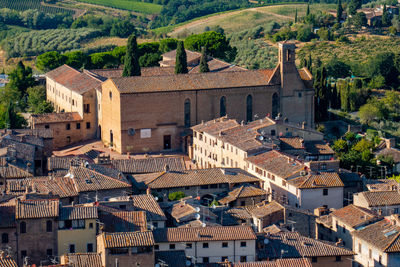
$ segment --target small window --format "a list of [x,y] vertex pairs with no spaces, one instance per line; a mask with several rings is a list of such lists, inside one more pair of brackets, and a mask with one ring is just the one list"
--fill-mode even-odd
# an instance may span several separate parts
[[222,242],[222,246],[223,248],[227,248],[228,246],[228,242]]
[[75,244],[70,244],[69,247],[69,253],[75,253]]
[[298,94],[299,99],[300,98],[302,97],[302,93],[300,91]]
[[69,136],[65,137],[67,138],[67,143],[71,143],[71,137]]
[[247,245],[248,244],[244,241],[243,240],[240,244],[241,247],[246,247]]
[[70,123],[67,123],[66,126],[66,130],[70,130],[71,128],[71,127]]
[[358,251],[361,255],[362,250],[362,246],[360,242],[358,245]]
[[209,263],[209,257],[203,257],[203,263]]
[[90,122],[86,122],[86,129],[90,129],[91,127]]
[[89,223],[89,228],[92,229],[93,229],[93,225],[94,227],[93,223]]
[[93,247],[94,249],[93,243],[88,243],[87,246],[87,252],[93,252],[94,251]]
[[312,262],[316,263],[318,260],[318,258],[316,257],[312,257]]
[[224,262],[229,259],[228,258],[227,256],[222,256],[221,258],[221,262]]
[[240,256],[240,262],[247,262],[247,256]]
[[2,236],[2,243],[5,244],[9,242],[9,238],[8,233],[3,233]]
[[47,249],[46,252],[47,257],[48,256],[52,256],[53,254],[53,250],[51,249]]
[[211,187],[210,188],[214,189],[217,188],[218,188],[218,184],[213,184],[209,186]]
[[51,220],[47,220],[49,221],[46,221],[46,231],[48,232],[52,232],[53,230],[53,225]]
[[372,259],[372,249],[369,249],[369,259]]
[[324,188],[326,189],[323,189],[323,194],[324,196],[328,195],[328,189]]
[[192,247],[192,243],[186,243],[186,249],[191,249]]
[[169,249],[173,250],[174,248],[175,250],[175,244],[170,244],[169,247]]
[[51,126],[47,124],[43,127],[45,127],[45,129],[49,129],[50,127]]
[[24,260],[27,256],[27,251],[25,250],[21,250],[21,254],[20,252],[21,256],[22,257],[20,258]]
[[245,201],[241,201],[241,205],[239,206],[246,206],[245,203]]
[[209,243],[203,243],[203,248],[209,248]]
[[275,130],[271,130],[271,136],[275,136],[276,135],[276,131]]
[[84,112],[86,113],[90,113],[90,104],[84,104]]
[[154,250],[159,250],[159,245],[154,245]]
[[76,124],[76,129],[80,129],[81,128],[81,124],[79,123]]
[[20,233],[26,233],[26,222],[21,222],[20,225]]
[[110,90],[109,95],[110,100],[112,100],[112,92]]

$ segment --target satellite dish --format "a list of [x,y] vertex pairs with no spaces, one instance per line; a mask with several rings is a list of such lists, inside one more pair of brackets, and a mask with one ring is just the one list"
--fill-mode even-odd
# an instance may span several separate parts
[[[191,266],[192,264],[192,262],[188,260],[186,262],[186,266]],[[157,266],[156,265],[156,267],[157,267]]]
[[264,244],[269,244],[269,239],[265,238],[267,239],[264,239]]
[[199,220],[200,219],[200,215],[198,214],[195,215],[196,220]]
[[133,128],[129,128],[128,130],[128,134],[129,136],[133,136],[135,133],[135,129]]
[[158,196],[154,197],[156,201],[158,201],[158,197],[156,197]]
[[200,212],[200,208],[198,207],[196,207],[195,210],[196,212]]
[[214,205],[213,203],[212,208],[215,209],[216,207],[215,203]]
[[259,139],[261,141],[263,141],[264,137],[263,136],[259,136],[258,140]]
[[205,223],[201,223],[203,224],[201,225],[203,228],[207,226],[206,225]]

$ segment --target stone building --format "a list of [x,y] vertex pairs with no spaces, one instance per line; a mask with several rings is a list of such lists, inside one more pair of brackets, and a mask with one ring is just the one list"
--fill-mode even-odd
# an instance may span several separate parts
[[365,208],[371,210],[375,212],[379,215],[385,216],[393,214],[399,214],[400,208],[400,192],[396,190],[394,191],[366,191],[354,194],[353,197],[353,204],[357,206]]

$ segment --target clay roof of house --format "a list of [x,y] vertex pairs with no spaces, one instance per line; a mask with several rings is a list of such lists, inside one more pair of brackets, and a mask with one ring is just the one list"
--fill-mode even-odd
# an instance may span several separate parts
[[12,228],[16,226],[15,217],[15,206],[0,206],[0,228]]
[[93,206],[65,206],[60,208],[59,220],[70,220],[91,219],[96,219],[98,218],[98,214],[97,207]]
[[379,206],[383,206],[400,205],[400,193],[397,191],[364,191],[356,194],[360,195],[365,198],[365,199],[370,207]]
[[100,221],[106,225],[104,231],[109,232],[128,232],[143,231],[147,230],[147,226],[146,213],[145,211],[117,211],[113,212],[102,212],[100,216]]
[[352,204],[351,204],[340,209],[333,211],[330,215],[336,218],[342,222],[343,222],[353,228],[357,227],[359,225],[369,221],[377,217],[375,213],[368,209],[356,206]]
[[257,218],[262,218],[276,212],[280,211],[284,211],[285,208],[282,205],[275,201],[272,201],[272,202],[265,204],[262,203],[251,208],[249,211],[251,215]]
[[0,258],[0,267],[18,267],[18,266],[15,260],[10,257],[6,257],[4,258]]
[[161,172],[165,170],[166,165],[168,165],[170,171],[181,171],[186,169],[185,164],[183,157],[150,157],[152,158],[136,159],[117,159],[111,161],[114,168],[121,172],[126,173],[134,174],[135,173],[148,173]]
[[135,209],[136,210],[142,210],[146,212],[146,217],[151,221],[155,221],[166,220],[166,216],[153,196],[151,195],[141,194],[143,195],[134,195],[130,196],[130,198]]
[[143,232],[127,232],[107,233],[103,233],[100,235],[104,243],[104,247],[107,248],[134,247],[153,246],[154,242],[153,233],[150,231],[145,231]]
[[333,243],[306,237],[301,235],[297,232],[290,232],[283,231],[273,234],[269,234],[264,237],[269,239],[269,243],[265,245],[265,248],[258,251],[260,259],[297,258],[301,258],[337,256],[351,256],[355,254],[354,252],[343,247],[337,246]]
[[394,163],[399,163],[400,161],[400,150],[396,148],[384,148],[375,153],[376,155],[387,156],[391,156],[393,159]]
[[304,258],[289,258],[285,259],[278,259],[274,261],[267,261],[247,262],[242,262],[234,263],[230,266],[235,267],[300,267],[298,266],[307,267],[311,267],[312,265],[310,259]]
[[65,157],[59,157],[51,156],[53,157],[48,157],[47,162],[47,168],[49,171],[58,170],[69,170],[71,166],[79,166],[83,164],[87,160],[81,157],[73,157],[69,156]]
[[51,123],[72,122],[81,121],[83,120],[79,113],[77,112],[66,112],[64,113],[56,113],[36,114],[32,114],[31,117],[33,124],[47,124]]
[[[201,221],[205,217],[211,218],[212,217],[217,218],[218,216],[212,212],[209,208],[195,203],[188,203],[188,201],[181,201],[179,202],[174,204],[171,209],[170,213],[173,218],[179,222],[194,220],[197,213],[198,215],[199,213]],[[200,211],[196,211],[197,208]]]
[[68,266],[75,267],[103,267],[102,261],[101,259],[101,255],[97,253],[68,253],[65,257]]
[[301,175],[294,178],[288,181],[291,184],[301,189],[321,188],[334,187],[344,187],[344,185],[339,176],[338,173],[334,172],[312,172],[305,175]]
[[155,251],[155,261],[156,263],[160,261],[160,260],[166,264],[168,264],[166,266],[182,267],[186,267],[186,262],[187,260],[186,255],[184,250],[168,250],[166,251]]
[[372,245],[382,251],[387,253],[396,252],[396,253],[400,252],[400,227],[391,223],[391,221],[387,219],[384,219],[374,223],[366,226],[358,230],[352,232],[352,235]]
[[218,135],[220,132],[240,125],[237,121],[233,119],[229,119],[226,117],[222,117],[203,123],[202,123],[192,127],[193,130],[196,131],[201,132],[205,132],[211,135]]
[[69,172],[69,176],[74,182],[76,186],[78,192],[83,192],[114,189],[120,188],[130,189],[131,186],[125,177],[116,178],[111,175],[107,173],[100,173],[98,168],[96,170],[83,167],[71,167]]
[[393,191],[398,190],[399,186],[399,184],[396,180],[392,179],[370,179],[372,180],[367,180],[366,187],[367,187],[369,191]]
[[23,200],[17,201],[16,206],[16,220],[23,219],[29,219],[44,218],[59,217],[59,200],[49,199],[44,200]]
[[193,74],[165,75],[167,76],[139,76],[111,78],[110,79],[114,84],[121,94],[172,91],[203,90],[221,88],[236,88],[252,86],[268,86],[268,80],[271,72],[262,70],[253,70],[251,71],[223,72],[213,72]]
[[[243,71],[248,70],[239,66],[233,65],[231,64],[218,59],[213,58],[207,61],[210,72],[217,72],[236,71]],[[197,65],[190,70],[189,73],[200,73],[200,65]]]
[[281,142],[281,148],[282,150],[297,149],[305,149],[304,145],[304,141],[303,138],[297,137],[279,137],[279,139]]
[[256,236],[253,230],[250,226],[217,226],[215,227],[205,227],[193,228],[189,227],[175,228],[159,228],[153,231],[154,237],[156,243],[170,242],[203,241],[212,241],[245,240],[256,240]]
[[252,219],[252,217],[248,210],[246,208],[242,207],[238,207],[236,208],[232,208],[226,211],[226,213],[233,217],[233,218],[243,220]]
[[265,196],[266,198],[267,193],[266,191],[260,188],[256,187],[252,185],[243,185],[241,186],[236,188],[229,192],[227,196],[218,201],[222,204],[227,204],[240,198],[254,197],[259,196]]
[[[84,73],[85,72],[96,77],[105,81],[106,79],[116,77],[122,77],[123,69],[96,69],[92,70],[84,70]],[[154,76],[171,75],[175,75],[175,68],[173,67],[143,67],[145,68],[141,68],[141,76]]]
[[21,178],[32,177],[33,175],[27,171],[20,168],[12,164],[8,163],[3,166],[0,166],[0,177],[8,179],[17,178]]
[[63,65],[47,73],[46,72],[46,77],[51,79],[56,82],[77,93],[82,94],[101,85],[101,81],[95,78],[92,76],[74,69],[67,65]]
[[334,153],[333,149],[329,146],[329,144],[323,141],[308,141],[306,142],[305,143],[305,148],[308,153],[313,154],[334,154]]
[[280,177],[285,178],[289,177],[305,169],[305,165],[289,156],[275,150],[271,150],[254,156],[249,157],[245,160],[255,165],[260,168]]
[[159,176],[153,180],[148,182],[147,186],[153,189],[162,188],[170,188],[188,186],[195,186],[217,184],[229,184],[246,183],[259,182],[260,180],[252,175],[240,169],[236,168],[213,168],[209,169],[189,170],[177,172],[170,171],[168,172],[164,172]]

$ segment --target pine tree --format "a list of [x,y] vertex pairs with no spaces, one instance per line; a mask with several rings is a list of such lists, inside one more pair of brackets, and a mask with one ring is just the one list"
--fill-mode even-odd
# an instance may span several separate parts
[[187,64],[187,58],[185,50],[183,41],[179,41],[177,45],[176,56],[175,70],[175,74],[181,74],[188,73]]
[[139,76],[141,75],[141,71],[139,63],[138,48],[137,44],[136,37],[133,33],[128,39],[125,58],[123,74],[124,77],[135,76]]
[[206,48],[204,47],[202,47],[202,52],[200,62],[199,68],[199,72],[202,73],[208,72],[210,71],[209,68],[207,61]]
[[337,15],[336,20],[337,18],[337,23],[340,23],[343,13],[343,9],[342,5],[341,0],[338,0],[337,7]]
[[297,8],[295,11],[295,17],[294,22],[297,23],[298,21],[298,17]]
[[308,16],[310,13],[310,6],[311,5],[307,4],[306,16]]

